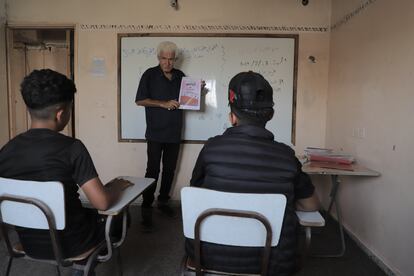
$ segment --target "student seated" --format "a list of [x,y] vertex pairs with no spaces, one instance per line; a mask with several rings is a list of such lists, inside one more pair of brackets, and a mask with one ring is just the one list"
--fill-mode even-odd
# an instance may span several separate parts
[[[72,80],[57,72],[45,68],[45,70],[35,70],[23,79],[21,86],[21,93],[31,117],[31,126],[29,130],[13,138],[0,151],[0,176],[13,179],[39,181],[58,181],[63,183],[65,196],[66,220],[66,228],[58,232],[61,238],[63,254],[65,258],[77,256],[91,249],[104,239],[104,221],[99,217],[96,209],[105,210],[117,201],[125,184],[121,182],[108,188],[104,187],[99,178],[90,155],[83,143],[79,140],[59,133],[67,124],[71,116],[72,106],[76,89]],[[48,230],[38,230],[22,228],[16,228],[17,232],[25,252],[30,256],[38,258],[54,258]],[[95,209],[87,209],[82,207],[77,188],[81,188]]]
[[[228,98],[231,111],[229,117],[232,127],[228,128],[223,134],[209,139],[199,154],[192,176],[191,185],[220,191],[243,193],[261,193],[284,194],[287,199],[287,204],[279,244],[272,249],[269,267],[269,275],[291,275],[295,269],[295,259],[297,244],[297,219],[294,210],[313,211],[319,209],[319,200],[314,192],[314,188],[308,175],[301,171],[301,164],[290,147],[274,140],[273,134],[264,128],[266,124],[274,115],[273,90],[269,83],[259,74],[250,71],[237,74],[229,83]],[[202,242],[201,261],[203,267],[213,270],[224,271],[231,273],[260,273],[262,253],[263,248],[226,246]],[[190,258],[194,258],[194,250],[192,240],[186,239],[186,251]]]

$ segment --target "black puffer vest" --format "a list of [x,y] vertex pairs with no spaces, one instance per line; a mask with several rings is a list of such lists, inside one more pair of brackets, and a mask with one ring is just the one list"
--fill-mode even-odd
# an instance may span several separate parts
[[[255,193],[280,193],[286,195],[287,203],[280,239],[278,246],[272,249],[271,258],[269,266],[269,275],[290,275],[293,271],[295,263],[297,221],[294,206],[294,183],[299,180],[300,166],[291,148],[284,144],[275,142],[273,134],[265,129],[260,127],[247,125],[230,128],[222,135],[209,139],[201,152],[196,166],[201,166],[204,173],[203,183],[194,183],[194,174],[191,185],[216,190],[230,192]],[[202,243],[202,265],[210,269],[226,271],[232,273],[256,273],[260,272],[262,248],[225,246],[209,243]],[[193,256],[193,246],[191,240],[186,240],[186,250],[189,256]]]

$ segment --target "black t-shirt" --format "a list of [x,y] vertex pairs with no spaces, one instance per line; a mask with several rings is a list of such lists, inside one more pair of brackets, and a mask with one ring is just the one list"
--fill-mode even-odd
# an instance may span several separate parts
[[[147,125],[145,137],[149,140],[165,143],[179,143],[181,140],[182,124],[183,118],[182,110],[177,109],[173,110],[169,110],[158,107],[145,107],[146,117],[146,125]],[[181,82],[181,80],[184,75],[182,71],[175,69],[172,70],[172,79],[170,80],[166,78],[159,65],[146,70],[142,76],[137,91],[135,101],[147,99],[162,100],[174,100],[178,101]]]
[[[62,249],[67,258],[78,255],[89,249],[96,244],[101,237],[97,234],[101,231],[97,225],[97,212],[82,207],[77,189],[90,179],[97,177],[97,173],[92,160],[86,148],[80,140],[72,138],[48,129],[31,129],[26,132],[17,136],[7,143],[0,151],[0,177],[23,180],[44,181],[58,181],[63,183],[65,196],[66,227],[63,231],[58,231],[62,241]],[[33,256],[46,258],[51,256],[50,240],[48,231],[18,228],[19,237],[26,252]]]

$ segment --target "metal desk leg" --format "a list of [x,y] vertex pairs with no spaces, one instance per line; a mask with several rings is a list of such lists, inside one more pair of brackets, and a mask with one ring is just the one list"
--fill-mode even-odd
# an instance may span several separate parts
[[333,205],[335,203],[337,213],[339,229],[341,242],[341,249],[338,254],[322,255],[318,255],[318,257],[341,257],[344,255],[346,248],[344,234],[342,222],[341,211],[339,203],[336,197],[337,196],[337,192],[340,184],[340,180],[338,179],[338,175],[331,175],[332,187],[330,194],[331,199],[327,213],[327,215],[329,215]]
[[310,226],[306,226],[304,227],[305,231],[305,244],[304,251],[302,254],[301,262],[300,267],[303,267],[306,262],[306,260],[309,255],[311,240],[311,231],[312,231]]
[[107,250],[107,254],[102,256],[98,256],[98,261],[101,262],[105,262],[109,260],[112,256],[113,250],[112,242],[111,240],[110,233],[111,225],[113,217],[112,215],[109,215],[106,220],[105,229],[105,239]]
[[329,195],[331,198],[329,206],[327,212],[329,214],[331,210],[334,203],[336,203],[336,196],[339,186],[340,182],[337,175],[331,175],[331,188],[330,195]]

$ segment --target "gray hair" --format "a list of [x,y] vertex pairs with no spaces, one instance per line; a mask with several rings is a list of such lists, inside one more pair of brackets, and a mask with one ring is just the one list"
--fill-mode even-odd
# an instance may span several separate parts
[[157,48],[157,57],[159,57],[162,51],[163,52],[174,53],[177,58],[178,52],[178,48],[176,44],[170,41],[164,41],[160,43],[159,44]]

